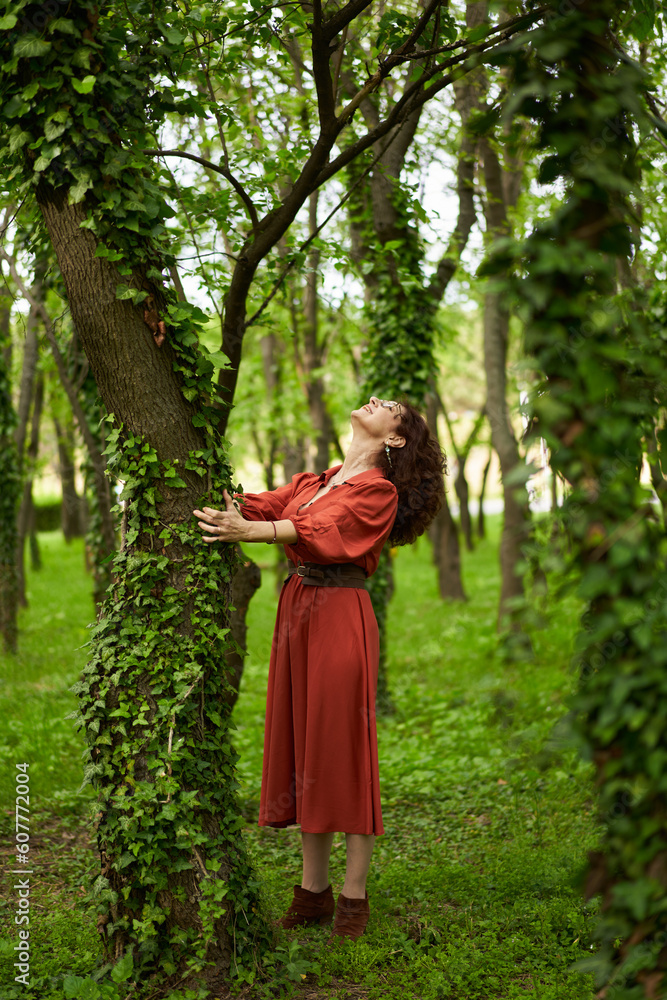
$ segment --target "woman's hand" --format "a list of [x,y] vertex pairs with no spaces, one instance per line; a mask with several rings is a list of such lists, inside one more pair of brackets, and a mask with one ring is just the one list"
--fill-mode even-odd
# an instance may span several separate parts
[[204,542],[220,542],[230,543],[246,539],[249,523],[242,517],[237,506],[226,490],[222,490],[225,501],[226,509],[222,511],[206,507],[202,511],[194,509],[194,516],[200,518],[198,525],[204,534]]

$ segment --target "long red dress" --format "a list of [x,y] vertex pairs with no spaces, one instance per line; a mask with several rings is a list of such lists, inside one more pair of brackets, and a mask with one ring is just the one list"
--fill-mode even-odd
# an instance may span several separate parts
[[[298,823],[305,832],[383,833],[380,799],[375,707],[379,655],[378,628],[369,595],[365,589],[306,586],[296,574],[282,586],[270,660],[259,825],[281,827]],[[291,562],[324,564],[355,563],[371,575],[377,568],[380,552],[393,526],[397,505],[397,491],[378,468],[351,477],[301,510],[340,467],[319,474],[305,473],[294,476],[291,483],[272,492],[245,495],[241,510],[247,520],[291,520],[297,532],[298,542],[284,547]]]

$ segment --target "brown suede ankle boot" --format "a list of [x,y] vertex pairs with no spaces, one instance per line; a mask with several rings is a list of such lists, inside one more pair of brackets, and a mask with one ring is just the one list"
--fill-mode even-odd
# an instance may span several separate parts
[[336,909],[334,926],[330,937],[345,937],[355,940],[363,934],[369,920],[370,910],[367,892],[364,899],[349,899],[340,893],[338,899]]
[[314,893],[295,884],[293,900],[284,916],[278,921],[281,927],[288,929],[298,926],[318,924],[323,925],[331,923],[335,907],[331,884],[323,891],[319,893]]

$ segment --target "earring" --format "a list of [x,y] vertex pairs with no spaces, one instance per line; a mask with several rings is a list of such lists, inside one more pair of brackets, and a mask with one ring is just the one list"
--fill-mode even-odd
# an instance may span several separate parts
[[385,441],[385,450],[390,467],[392,465],[391,456],[389,445]]

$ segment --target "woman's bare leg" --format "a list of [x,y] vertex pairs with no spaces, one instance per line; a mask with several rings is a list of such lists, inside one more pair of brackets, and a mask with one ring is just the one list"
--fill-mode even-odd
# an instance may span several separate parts
[[342,889],[342,895],[349,899],[365,899],[366,881],[375,839],[375,835],[346,834],[346,872],[344,885]]
[[329,859],[334,837],[334,833],[307,833],[302,831],[303,869],[302,888],[314,893],[323,892],[329,884]]

